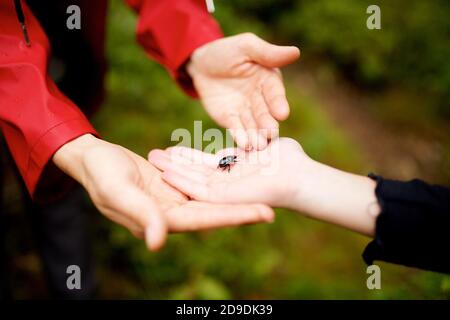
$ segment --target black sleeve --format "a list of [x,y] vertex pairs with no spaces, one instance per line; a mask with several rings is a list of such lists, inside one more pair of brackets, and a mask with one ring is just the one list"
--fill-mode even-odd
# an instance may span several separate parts
[[450,273],[450,188],[436,185],[431,185],[417,179],[406,182],[388,180],[371,174],[368,176],[377,181],[375,192],[381,208],[381,212],[376,221],[375,239],[369,243],[363,254],[364,261],[370,265],[376,260],[384,261],[439,272]]

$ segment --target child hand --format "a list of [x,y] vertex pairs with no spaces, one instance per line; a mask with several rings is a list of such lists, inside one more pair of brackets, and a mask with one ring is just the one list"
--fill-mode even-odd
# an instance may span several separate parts
[[[152,150],[149,155],[149,161],[158,168],[163,171],[162,178],[170,184],[192,198],[209,202],[224,203],[251,203],[260,202],[277,207],[292,207],[292,201],[298,188],[297,179],[293,179],[293,175],[299,175],[307,166],[309,159],[295,140],[288,138],[281,138],[271,142],[266,149],[259,151],[245,151],[241,149],[223,149],[215,155],[184,147],[171,147],[164,151],[160,150]],[[219,162],[224,156],[237,155],[236,163],[231,163],[230,167],[218,168]]]
[[[149,161],[163,171],[162,178],[171,185],[192,198],[204,201],[220,203],[262,203],[275,207],[289,208],[317,219],[339,225],[366,235],[374,235],[375,220],[380,210],[374,191],[376,184],[373,180],[367,177],[344,172],[317,162],[308,157],[296,141],[289,138],[281,138],[272,141],[263,151],[245,151],[241,149],[223,149],[215,155],[184,147],[173,147],[166,150],[155,150],[149,153]],[[225,161],[223,168],[217,166],[220,160],[227,156],[237,156],[237,162],[229,161],[229,167]]]

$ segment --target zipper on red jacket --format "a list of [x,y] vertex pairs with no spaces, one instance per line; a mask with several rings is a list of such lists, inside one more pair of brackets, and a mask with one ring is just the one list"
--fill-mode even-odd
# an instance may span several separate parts
[[21,2],[21,0],[14,0],[14,4],[17,17],[21,26],[22,31],[23,33],[26,46],[29,47],[30,45],[30,41],[27,28],[25,22],[25,18],[22,7]]

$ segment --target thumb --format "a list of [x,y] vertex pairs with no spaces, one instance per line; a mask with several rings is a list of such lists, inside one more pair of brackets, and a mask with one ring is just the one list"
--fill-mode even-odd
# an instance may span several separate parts
[[146,244],[149,250],[156,251],[160,249],[165,243],[167,236],[167,231],[168,233],[166,222],[161,213],[157,205],[150,199],[146,206],[150,212],[149,217],[149,222],[145,230],[145,238]]
[[130,186],[127,190],[122,191],[122,199],[126,201],[121,201],[122,205],[118,210],[122,212],[137,223],[140,226],[145,229],[145,241],[149,250],[155,251],[161,248],[165,243],[167,235],[167,225],[163,215],[158,206],[151,197],[140,189],[134,186]]
[[243,48],[245,52],[251,60],[264,66],[270,68],[276,68],[285,66],[297,60],[300,56],[300,49],[294,46],[280,46],[272,44],[264,40],[253,34],[249,33],[241,36],[245,37],[243,41]]

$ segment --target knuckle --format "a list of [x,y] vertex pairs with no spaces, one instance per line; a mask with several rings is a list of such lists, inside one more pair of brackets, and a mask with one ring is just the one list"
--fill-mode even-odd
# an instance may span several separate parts
[[240,35],[240,43],[239,43],[243,50],[244,49],[249,49],[249,48],[254,46],[255,42],[259,39],[254,33],[249,32],[245,32]]
[[96,197],[102,204],[106,204],[109,203],[112,198],[111,191],[108,184],[104,183],[99,183],[95,191]]
[[254,125],[253,116],[250,112],[251,111],[244,111],[246,112],[242,112],[241,117],[242,121],[247,125],[250,126]]
[[242,37],[248,39],[246,40],[251,40],[256,38],[256,35],[254,33],[250,32],[246,32],[242,34]]
[[267,110],[266,110],[259,108],[260,109],[255,110],[255,119],[256,117],[257,121],[260,121],[269,116],[270,118],[270,115]]

